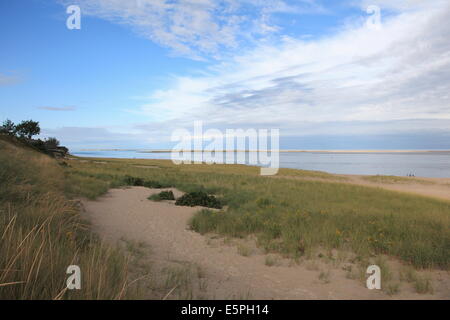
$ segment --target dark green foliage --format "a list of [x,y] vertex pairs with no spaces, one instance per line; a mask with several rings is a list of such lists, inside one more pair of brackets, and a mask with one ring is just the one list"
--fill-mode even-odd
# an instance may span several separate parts
[[201,206],[205,207],[221,209],[222,205],[220,201],[213,196],[200,191],[201,192],[192,192],[184,194],[184,195],[176,200],[175,204],[181,206]]
[[11,135],[14,135],[15,133],[16,127],[15,125],[11,120],[7,119],[3,122],[3,124],[0,128],[0,133]]
[[41,134],[40,133],[40,131],[39,122],[38,122],[31,120],[26,120],[28,121],[23,121],[15,127],[15,131],[18,136],[22,138],[26,138],[30,139],[35,135]]
[[44,141],[46,149],[53,149],[57,148],[60,144],[59,140],[53,137],[49,137],[51,138],[47,138],[45,142]]
[[28,143],[28,144],[42,152],[46,153],[46,148],[45,143],[44,141],[40,139],[35,139],[37,140],[30,140]]
[[172,185],[166,183],[162,183],[157,181],[151,180],[145,180],[141,178],[137,177],[130,176],[126,175],[124,179],[124,183],[127,185],[134,186],[144,186],[144,187],[157,189],[166,188],[172,187]]
[[159,197],[163,200],[175,200],[175,199],[174,195],[172,191],[161,191],[163,192],[159,193]]
[[62,158],[66,156],[69,150],[65,147],[59,147],[60,142],[56,138],[52,137],[49,138],[44,141],[40,139],[32,139],[32,136],[39,135],[41,130],[39,124],[39,122],[31,120],[23,121],[20,124],[16,125],[10,120],[6,119],[0,127],[0,135],[12,137],[9,142],[17,144],[17,141],[24,145],[30,146],[36,150],[47,154],[53,157],[57,157]]
[[141,178],[129,176],[125,176],[124,180],[126,185],[135,186],[144,186],[144,180]]
[[167,200],[175,200],[175,199],[174,195],[172,191],[163,191],[158,194],[155,194],[147,198],[150,200],[156,201]]

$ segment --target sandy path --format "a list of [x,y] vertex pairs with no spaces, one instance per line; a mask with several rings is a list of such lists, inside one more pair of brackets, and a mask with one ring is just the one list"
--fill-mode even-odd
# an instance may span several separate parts
[[413,179],[411,181],[407,181],[403,183],[383,183],[368,181],[363,178],[368,176],[360,175],[335,175],[335,176],[344,178],[347,180],[337,180],[320,178],[295,176],[271,176],[272,178],[289,179],[313,181],[318,181],[351,184],[385,189],[387,190],[413,194],[444,200],[450,201],[450,178],[417,178],[430,183],[426,184],[418,182]]
[[389,190],[402,192],[416,194],[446,200],[450,200],[450,178],[418,178],[418,179],[429,182],[429,184],[420,183],[415,181],[414,179],[409,182],[405,183],[379,183],[371,182],[364,180],[364,176],[358,175],[345,175],[344,177],[348,178],[350,183],[366,186],[369,186],[383,188]]
[[[182,207],[176,206],[171,202],[155,202],[147,200],[148,196],[161,190],[134,187],[127,189],[114,189],[97,201],[84,201],[85,212],[93,224],[94,230],[107,239],[114,241],[123,237],[130,240],[142,241],[149,245],[152,264],[159,270],[174,262],[197,265],[202,271],[205,283],[200,297],[214,299],[246,298],[259,299],[381,299],[390,297],[377,290],[368,290],[359,281],[347,279],[343,270],[335,269],[331,271],[330,283],[323,283],[318,278],[319,270],[309,270],[303,265],[288,266],[287,264],[269,267],[265,265],[265,254],[253,254],[247,257],[238,254],[235,246],[227,245],[217,242],[212,243],[210,239],[187,229],[187,221],[199,208]],[[404,291],[394,298],[426,298],[430,296]]]

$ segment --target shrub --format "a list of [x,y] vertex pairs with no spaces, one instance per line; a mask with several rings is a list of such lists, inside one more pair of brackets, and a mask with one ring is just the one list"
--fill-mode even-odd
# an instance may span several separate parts
[[125,183],[126,185],[135,186],[144,186],[144,180],[141,178],[129,176],[125,176]]
[[213,196],[200,191],[201,192],[192,192],[184,194],[184,195],[176,200],[175,204],[181,206],[201,206],[205,207],[221,209],[222,205],[218,199],[217,199]]
[[51,138],[46,139],[44,143],[45,143],[45,147],[48,149],[56,149],[60,144],[59,140],[53,137],[49,137]]
[[156,201],[167,200],[175,200],[175,199],[174,195],[172,191],[163,191],[158,194],[151,195],[151,196],[147,198],[150,200]]
[[3,122],[3,124],[0,128],[0,133],[3,133],[9,135],[13,135],[15,134],[16,126],[11,120],[7,119]]

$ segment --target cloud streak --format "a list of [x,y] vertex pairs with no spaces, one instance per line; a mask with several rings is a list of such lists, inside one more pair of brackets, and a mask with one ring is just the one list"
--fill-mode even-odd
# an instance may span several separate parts
[[22,81],[22,79],[20,76],[12,74],[0,73],[0,86],[7,86],[14,85]]
[[324,8],[311,0],[299,0],[289,4],[283,0],[261,1],[257,0],[147,0],[60,0],[64,5],[75,4],[80,5],[83,15],[90,15],[131,27],[142,36],[171,49],[173,53],[200,60],[220,57],[229,50],[252,46],[258,41],[278,32],[280,28],[272,19],[273,15],[282,13],[299,14],[317,13],[324,12]]
[[[221,62],[210,68],[205,76],[177,77],[169,89],[153,91],[150,102],[142,106],[141,112],[149,115],[160,114],[158,121],[168,121],[182,125],[203,119],[212,125],[245,126],[277,126],[288,131],[302,123],[313,123],[325,133],[329,122],[340,122],[345,133],[345,124],[351,122],[377,122],[379,131],[396,129],[386,123],[394,121],[411,121],[409,126],[401,126],[406,131],[416,130],[413,119],[438,120],[448,123],[450,119],[450,41],[448,37],[450,33],[450,5],[442,2],[439,7],[435,1],[427,7],[423,5],[402,12],[399,6],[399,13],[384,20],[381,30],[371,30],[363,21],[346,27],[334,35],[317,40],[304,40],[285,37],[281,45],[259,44],[255,49]],[[298,130],[292,130],[292,134],[300,134]]]
[[36,109],[51,111],[72,111],[76,110],[76,108],[72,106],[60,107],[42,106],[40,106]]

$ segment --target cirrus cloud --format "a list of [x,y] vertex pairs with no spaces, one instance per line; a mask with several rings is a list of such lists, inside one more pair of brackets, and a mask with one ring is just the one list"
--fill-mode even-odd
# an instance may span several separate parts
[[41,110],[54,111],[73,111],[77,109],[73,106],[58,107],[46,106],[38,106],[40,107],[36,107]]
[[[152,92],[149,101],[141,107],[140,111],[158,121],[169,121],[173,123],[187,123],[202,119],[218,126],[277,126],[297,135],[296,124],[307,122],[312,123],[323,132],[327,132],[327,123],[342,122],[342,133],[349,122],[378,122],[378,131],[393,130],[392,121],[401,121],[404,132],[418,129],[415,125],[417,119],[429,124],[428,130],[444,130],[450,119],[450,41],[448,37],[450,33],[450,4],[439,2],[409,8],[385,19],[380,30],[372,30],[362,21],[346,26],[338,33],[321,39],[303,40],[285,36],[279,45],[259,44],[253,49],[213,65],[202,76],[185,76],[175,77],[171,87]],[[444,122],[445,126],[433,127],[433,120]],[[427,130],[421,125],[420,130]]]
[[278,32],[280,28],[272,19],[272,15],[282,13],[297,14],[322,13],[327,11],[314,0],[299,0],[289,3],[283,0],[262,1],[258,0],[119,0],[58,0],[65,5],[76,4],[80,6],[83,15],[89,15],[131,27],[140,35],[172,50],[173,53],[200,60],[222,57],[229,49],[240,49],[252,46],[260,40]]

